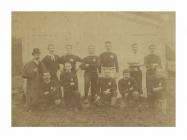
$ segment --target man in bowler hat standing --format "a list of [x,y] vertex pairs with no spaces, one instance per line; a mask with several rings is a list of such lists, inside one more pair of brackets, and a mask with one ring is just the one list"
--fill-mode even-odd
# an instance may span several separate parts
[[41,53],[39,49],[38,48],[34,48],[32,53],[33,59],[26,64],[23,69],[23,73],[22,76],[26,81],[26,92],[25,90],[26,96],[26,103],[28,111],[31,111],[36,109],[39,102],[40,88],[39,86],[42,80],[42,75],[43,67],[40,61],[40,55]]

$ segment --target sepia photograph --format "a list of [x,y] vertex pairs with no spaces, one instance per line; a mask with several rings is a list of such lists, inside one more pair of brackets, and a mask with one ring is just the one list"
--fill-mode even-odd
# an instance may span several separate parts
[[30,11],[24,12],[12,11],[11,20],[12,69],[12,95],[11,109],[12,115],[12,127],[176,127],[176,56],[175,27],[176,25],[175,12],[171,11],[163,12],[142,12],[137,11],[131,12],[124,11],[116,12],[75,12],[65,12],[61,11],[57,12],[38,12]]

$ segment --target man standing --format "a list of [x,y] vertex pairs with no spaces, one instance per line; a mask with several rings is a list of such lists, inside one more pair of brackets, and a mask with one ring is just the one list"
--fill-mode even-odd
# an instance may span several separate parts
[[146,84],[148,95],[151,91],[151,87],[150,82],[151,84],[152,79],[154,76],[157,68],[162,68],[161,61],[160,57],[157,55],[155,53],[156,46],[153,44],[152,43],[149,47],[150,54],[146,56],[145,55],[144,61],[144,65],[145,65],[147,70],[146,73]]
[[26,80],[26,104],[28,108],[29,111],[33,111],[31,110],[36,109],[39,102],[40,91],[40,87],[39,86],[42,81],[42,69],[43,69],[42,65],[40,61],[40,54],[41,54],[39,49],[38,48],[34,48],[32,53],[33,59],[24,66],[23,73],[22,77]]
[[107,41],[105,42],[106,52],[102,53],[100,56],[100,68],[99,72],[102,72],[104,68],[105,69],[109,69],[110,70],[112,75],[116,74],[116,71],[118,74],[119,70],[119,69],[117,57],[115,53],[111,52],[111,42],[109,41]]
[[60,58],[60,64],[64,66],[65,63],[68,62],[71,64],[72,68],[72,72],[75,72],[75,74],[78,69],[80,67],[78,66],[78,62],[81,62],[81,58],[73,54],[72,53],[72,45],[68,44],[66,46],[66,54]]
[[49,44],[48,47],[49,54],[44,57],[42,61],[45,66],[48,72],[49,70],[51,77],[51,79],[56,81],[57,79],[57,71],[59,68],[59,56],[55,54],[55,48],[54,44]]
[[60,77],[61,84],[63,88],[64,94],[65,107],[68,108],[74,107],[72,108],[75,109],[76,112],[80,111],[81,109],[80,95],[78,87],[78,81],[77,76],[75,72],[72,72],[72,67],[70,62],[66,62],[64,65],[64,70]]
[[95,95],[97,91],[97,86],[98,74],[99,66],[100,66],[99,62],[99,58],[100,57],[96,56],[95,51],[95,46],[93,45],[89,45],[88,47],[88,51],[89,55],[83,59],[83,61],[81,67],[85,72],[84,73],[84,77],[85,83],[84,87],[85,97],[85,101],[88,101],[88,94],[90,88],[91,94],[91,102],[95,101],[94,100]]
[[143,59],[139,53],[138,50],[138,45],[137,43],[133,43],[131,46],[132,53],[130,54],[129,55],[127,60],[128,68],[129,68],[131,77],[132,77],[136,80],[137,84],[137,89],[140,95],[141,93],[142,95],[142,72],[140,68],[141,65],[142,67],[143,63]]

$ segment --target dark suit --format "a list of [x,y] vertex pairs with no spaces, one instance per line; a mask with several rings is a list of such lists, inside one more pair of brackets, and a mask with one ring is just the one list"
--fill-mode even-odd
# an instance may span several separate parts
[[42,60],[42,61],[46,68],[50,73],[52,77],[52,79],[56,80],[57,78],[57,71],[59,68],[59,56],[58,55],[54,55],[54,58],[49,55],[46,55]]

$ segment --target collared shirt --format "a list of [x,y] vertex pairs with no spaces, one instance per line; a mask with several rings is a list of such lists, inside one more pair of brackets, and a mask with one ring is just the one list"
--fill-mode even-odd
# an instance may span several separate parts
[[42,59],[42,61],[48,71],[54,73],[55,71],[56,73],[59,68],[59,56],[57,55],[49,55],[51,54],[47,55]]
[[55,61],[56,60],[54,55],[49,55],[51,56],[51,59],[54,63]]

